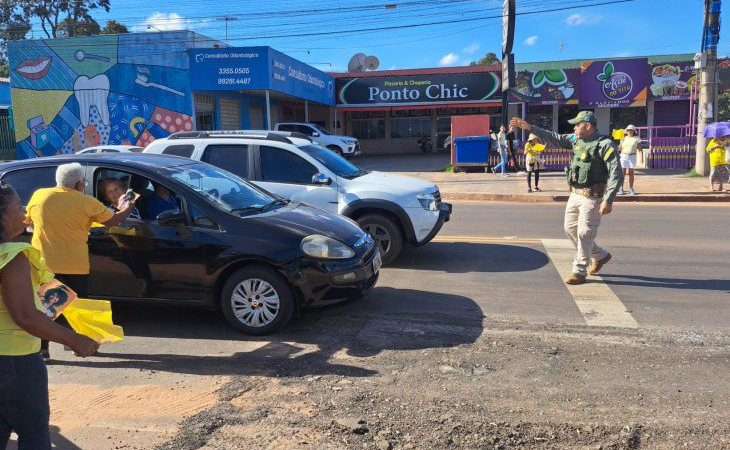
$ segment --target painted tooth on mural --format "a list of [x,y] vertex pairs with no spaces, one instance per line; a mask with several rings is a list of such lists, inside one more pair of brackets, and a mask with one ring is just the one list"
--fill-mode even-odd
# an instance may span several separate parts
[[104,125],[109,125],[109,118],[110,114],[107,99],[109,94],[110,84],[109,79],[104,73],[91,78],[84,75],[78,77],[74,84],[74,92],[79,105],[79,114],[82,125],[85,127],[89,124],[90,118],[90,109],[92,105],[95,106],[99,114]]

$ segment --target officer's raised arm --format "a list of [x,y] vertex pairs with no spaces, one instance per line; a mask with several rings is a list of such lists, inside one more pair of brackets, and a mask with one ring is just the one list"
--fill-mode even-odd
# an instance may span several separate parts
[[560,134],[550,131],[541,128],[530,124],[520,118],[514,117],[510,122],[511,126],[523,129],[534,134],[539,138],[545,142],[548,142],[557,148],[569,149],[573,149],[573,142],[570,134]]

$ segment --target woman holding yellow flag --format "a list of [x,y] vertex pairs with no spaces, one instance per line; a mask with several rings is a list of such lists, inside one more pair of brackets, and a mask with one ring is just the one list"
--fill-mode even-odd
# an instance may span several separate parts
[[535,173],[535,191],[540,192],[539,181],[540,170],[544,167],[544,161],[542,157],[542,153],[546,148],[545,144],[542,144],[537,136],[533,134],[530,134],[524,148],[524,152],[526,156],[525,162],[527,174],[528,189],[528,193],[532,193],[532,174]]
[[18,196],[10,185],[0,182],[0,448],[6,448],[11,432],[18,434],[18,449],[50,450],[49,415],[50,416],[47,371],[39,351],[41,338],[51,340],[71,347],[78,356],[88,357],[97,351],[99,344],[93,340],[65,328],[53,322],[42,311],[41,301],[37,294],[41,283],[49,282],[54,275],[46,269],[39,251],[26,243],[11,241],[23,232],[25,214]]

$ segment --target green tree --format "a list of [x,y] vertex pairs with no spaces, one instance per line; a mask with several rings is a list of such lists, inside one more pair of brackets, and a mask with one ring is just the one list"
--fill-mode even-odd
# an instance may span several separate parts
[[9,70],[7,58],[7,41],[14,40],[24,39],[30,28],[29,22],[23,15],[22,5],[20,0],[0,0],[0,77],[9,77]]
[[730,92],[727,92],[719,94],[718,99],[718,104],[717,121],[730,121]]
[[114,20],[108,20],[105,27],[101,30],[101,34],[120,34],[129,33],[128,29],[125,25]]
[[[40,22],[41,27],[48,38],[55,38],[61,35],[69,37],[76,36],[77,29],[88,33],[88,27],[93,25],[91,21],[95,22],[91,15],[91,11],[101,8],[108,12],[110,8],[110,0],[21,0],[25,19],[37,18]],[[66,21],[62,29],[63,33],[59,33],[59,27]]]
[[472,66],[489,65],[501,64],[500,60],[494,52],[488,52],[482,58],[477,61],[473,61],[468,65]]
[[57,37],[88,36],[101,34],[101,27],[94,19],[89,17],[88,19],[80,22],[74,22],[69,18],[64,19],[58,24],[57,31]]

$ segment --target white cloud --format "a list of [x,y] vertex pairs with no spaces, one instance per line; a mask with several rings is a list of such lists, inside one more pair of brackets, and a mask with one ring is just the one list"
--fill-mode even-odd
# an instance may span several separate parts
[[463,49],[463,53],[466,54],[472,54],[477,51],[480,47],[480,44],[478,43],[472,43]]
[[458,61],[459,57],[457,54],[453,53],[449,53],[441,58],[439,61],[439,65],[442,66],[447,66],[455,64]]
[[208,21],[194,21],[183,17],[176,13],[164,13],[156,12],[150,16],[140,25],[133,27],[131,31],[136,32],[143,32],[147,31],[154,32],[161,31],[185,30],[192,29],[194,25],[196,28],[200,28],[208,23]]
[[524,44],[524,45],[529,46],[534,46],[536,43],[538,39],[538,37],[536,34],[525,39]]
[[576,13],[571,15],[564,19],[565,24],[569,26],[575,26],[588,25],[596,23],[600,21],[601,17],[599,16],[589,16],[581,14]]

